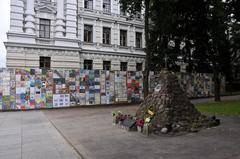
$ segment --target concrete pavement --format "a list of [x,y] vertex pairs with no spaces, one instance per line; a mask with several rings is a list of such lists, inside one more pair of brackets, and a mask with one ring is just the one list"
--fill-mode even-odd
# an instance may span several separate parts
[[148,137],[136,132],[128,132],[112,125],[112,121],[111,112],[114,111],[120,110],[126,113],[134,113],[138,106],[119,106],[117,107],[82,108],[74,109],[44,111],[44,113],[64,136],[67,140],[73,144],[77,151],[87,159],[121,159],[125,158],[130,159],[206,159],[240,159],[240,140],[239,136],[240,128],[240,117],[220,117],[222,123],[219,127],[203,130],[198,133],[187,134],[173,137],[159,136],[152,135]]
[[80,159],[80,157],[74,150],[63,138],[59,133],[53,126],[46,117],[41,111],[30,111],[26,112],[1,112],[0,115],[0,159]]
[[[150,159],[154,158],[163,159],[204,159],[208,158],[213,159],[240,159],[240,140],[239,136],[240,128],[240,117],[220,117],[222,124],[218,127],[204,130],[195,134],[188,134],[174,137],[158,136],[153,135],[148,137],[135,132],[127,132],[117,127],[112,125],[112,121],[111,112],[115,110],[120,110],[126,113],[134,113],[139,106],[105,106],[68,109],[15,112],[0,112],[0,159],[78,159],[82,158],[89,159],[120,159],[124,158],[135,159]],[[194,104],[212,101],[212,98],[192,100]],[[225,96],[222,100],[235,100],[240,99],[240,96]]]

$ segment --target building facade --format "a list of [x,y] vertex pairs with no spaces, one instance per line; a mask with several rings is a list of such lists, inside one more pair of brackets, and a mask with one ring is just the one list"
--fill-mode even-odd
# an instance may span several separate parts
[[144,60],[145,54],[143,49],[145,45],[144,36],[144,25],[140,15],[135,18],[130,20],[121,10],[118,0],[11,0],[10,31],[7,33],[8,41],[4,43],[7,51],[7,68],[21,68],[25,67],[36,68],[67,69],[86,69],[136,71],[141,71],[144,67]]

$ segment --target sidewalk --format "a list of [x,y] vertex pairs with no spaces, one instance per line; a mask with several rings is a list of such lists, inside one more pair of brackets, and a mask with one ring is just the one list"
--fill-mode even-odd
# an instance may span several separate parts
[[[131,105],[127,106],[123,105],[121,106],[110,106],[88,107],[72,109],[47,110],[43,111],[44,113],[53,124],[76,149],[85,159],[166,159],[240,159],[240,151],[239,153],[240,141],[239,135],[240,129],[240,117],[218,117],[221,121],[221,125],[217,127],[203,130],[197,133],[189,133],[189,134],[172,137],[150,135],[148,137],[142,134],[135,132],[128,132],[118,127],[112,125],[112,119],[111,112],[120,110],[124,113],[134,114],[138,108],[138,105]],[[196,100],[193,102],[206,102],[207,99]]]
[[43,111],[30,111],[28,112],[5,112],[0,113],[0,159],[81,159],[78,155],[73,149],[63,138],[53,126],[42,112]]
[[[194,99],[190,101],[194,104],[206,103],[209,102],[214,102],[214,98],[201,98],[199,99]],[[222,96],[221,99],[222,101],[235,100],[240,100],[240,95],[235,95],[233,96]]]
[[[239,139],[240,117],[231,118],[227,117],[222,118],[222,124],[215,129],[205,130],[197,134],[190,135],[171,138],[161,137],[147,137],[137,133],[129,133],[116,127],[112,126],[112,122],[111,112],[114,110],[119,110],[130,113],[135,113],[139,105],[134,105],[124,106],[118,105],[116,106],[100,106],[69,109],[44,110],[20,112],[0,112],[0,159],[80,159],[83,155],[86,159],[90,158],[97,159],[110,159],[135,158],[139,159],[143,158],[164,158],[175,159],[178,155],[178,159],[191,159],[206,152],[208,153],[199,158],[205,158],[210,156],[217,159],[231,156],[240,157],[238,150],[240,140]],[[214,98],[205,98],[192,100],[193,104],[200,103],[211,102]],[[240,99],[240,95],[236,96],[228,96],[222,97],[222,100],[235,100]],[[204,145],[208,145],[206,148]],[[217,151],[214,149],[217,147]],[[179,152],[184,152],[183,154]]]

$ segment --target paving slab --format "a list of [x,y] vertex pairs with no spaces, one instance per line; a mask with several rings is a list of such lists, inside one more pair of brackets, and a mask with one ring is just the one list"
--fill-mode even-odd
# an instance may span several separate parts
[[22,112],[4,112],[0,113],[0,159],[60,159],[79,159],[81,158],[68,142],[65,140],[41,111],[26,111]]

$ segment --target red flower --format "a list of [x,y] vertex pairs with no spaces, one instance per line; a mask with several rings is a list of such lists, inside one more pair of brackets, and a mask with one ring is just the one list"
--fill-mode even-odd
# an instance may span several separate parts
[[136,124],[137,126],[142,127],[144,126],[144,120],[142,119],[137,119]]

